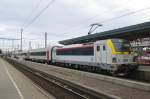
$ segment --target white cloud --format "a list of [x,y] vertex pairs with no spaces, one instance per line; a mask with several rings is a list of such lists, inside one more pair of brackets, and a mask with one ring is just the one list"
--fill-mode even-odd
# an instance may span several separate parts
[[[89,29],[89,27],[88,27],[91,23],[100,22],[104,20],[111,19],[111,18],[125,14],[129,12],[148,7],[150,3],[150,0],[81,0],[55,0],[55,2],[36,20],[28,29],[23,32],[23,38],[28,38],[25,42],[24,48],[28,48],[28,43],[30,40],[33,41],[33,45],[37,45],[39,43],[44,45],[44,32],[48,32],[48,37],[49,43],[56,44],[57,41],[61,40],[75,37],[79,36],[86,35]],[[0,3],[1,4],[0,9],[0,14],[1,12],[0,19],[0,31],[1,37],[21,38],[20,37],[20,25],[23,24],[26,18],[31,12],[31,11],[34,7],[39,1],[40,0],[1,0]],[[146,10],[141,12],[115,20],[107,22],[108,23],[103,23],[103,27],[100,27],[97,31],[97,32],[126,26],[144,22],[150,20],[149,15],[150,17],[150,10]],[[49,1],[45,0],[42,0],[41,4],[33,15],[35,16]],[[16,42],[16,48],[18,43],[20,42]]]

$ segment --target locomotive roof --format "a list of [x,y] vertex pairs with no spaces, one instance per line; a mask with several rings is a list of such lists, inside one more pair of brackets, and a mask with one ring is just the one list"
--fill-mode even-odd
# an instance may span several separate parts
[[125,27],[112,30],[101,32],[97,33],[84,36],[71,39],[60,41],[59,42],[59,43],[64,45],[77,44],[89,42],[93,42],[93,41],[106,39],[113,38],[117,38],[126,39],[131,41],[137,39],[137,38],[141,38],[150,37],[150,32],[149,34],[150,28],[150,22],[147,22],[143,23],[135,25]]

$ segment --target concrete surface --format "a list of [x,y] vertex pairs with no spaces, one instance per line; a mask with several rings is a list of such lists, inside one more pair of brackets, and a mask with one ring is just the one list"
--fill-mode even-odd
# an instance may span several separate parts
[[[48,99],[50,98],[47,93],[46,93],[41,89],[34,84],[33,83],[33,82],[20,72],[17,70],[11,65],[7,62],[0,58],[0,99]],[[52,96],[51,98],[53,98]]]
[[[19,61],[23,64],[25,64],[30,67],[44,72],[46,73],[57,77],[71,82],[75,84],[77,84],[85,87],[96,91],[101,93],[101,92],[109,94],[114,96],[121,97],[123,99],[150,99],[150,91],[146,91],[139,89],[128,87],[119,84],[111,83],[113,82],[103,80],[99,74],[95,74],[86,72],[79,71],[65,68],[58,67],[50,65],[47,65],[38,63],[23,61]],[[121,83],[126,83],[122,81]],[[149,84],[145,84],[148,85],[149,87]],[[114,80],[116,79],[111,79]],[[118,83],[120,83],[119,81]]]

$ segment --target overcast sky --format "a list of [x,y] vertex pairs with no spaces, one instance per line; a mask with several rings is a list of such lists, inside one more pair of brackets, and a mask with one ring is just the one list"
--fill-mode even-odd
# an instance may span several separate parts
[[[53,45],[57,43],[58,41],[70,38],[86,35],[89,29],[90,24],[95,23],[100,23],[104,25],[95,31],[96,32],[100,32],[113,29],[145,22],[150,21],[150,9],[147,9],[137,13],[116,19],[109,21],[105,21],[131,12],[137,11],[144,8],[150,7],[150,0],[54,0],[54,2],[50,5],[48,9],[43,12],[29,27],[24,29],[23,34],[23,48],[27,50],[29,41],[33,42],[32,43],[32,48],[43,47],[44,45],[44,32],[48,32],[48,43],[49,45]],[[0,0],[0,38],[20,38],[20,30],[24,24],[28,24],[51,0]],[[12,47],[12,42],[10,41],[4,41],[0,40],[0,47],[7,49]],[[20,43],[15,41],[14,46],[15,48]]]

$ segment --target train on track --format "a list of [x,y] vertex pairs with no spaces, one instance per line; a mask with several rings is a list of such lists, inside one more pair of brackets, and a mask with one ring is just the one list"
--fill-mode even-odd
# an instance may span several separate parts
[[135,56],[131,54],[131,48],[130,44],[127,40],[121,39],[116,39],[118,38],[114,39],[111,39],[101,40],[94,42],[83,44],[77,44],[65,46],[53,46],[46,48],[34,49],[24,52],[19,53],[15,55],[21,59],[25,59],[27,60],[41,62],[51,64],[65,64],[66,67],[73,67],[77,68],[88,69],[98,71],[106,71],[112,74],[118,74],[116,75],[127,74],[135,70],[139,67],[138,66],[135,61],[134,57]]

